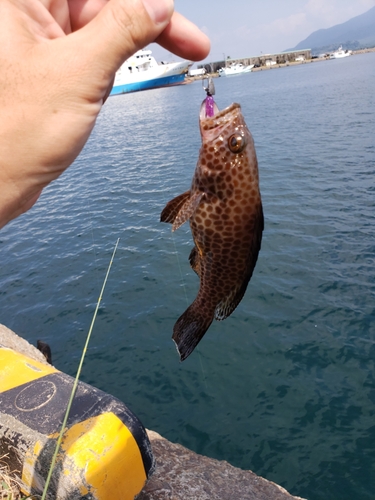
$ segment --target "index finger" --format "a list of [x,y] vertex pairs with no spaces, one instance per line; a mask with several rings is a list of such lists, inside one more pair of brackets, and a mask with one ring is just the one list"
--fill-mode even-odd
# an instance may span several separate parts
[[[199,60],[204,58],[208,55],[210,48],[210,42],[207,36],[194,24],[177,12],[174,12],[171,20],[168,26],[163,32],[155,41],[163,47],[173,53],[183,58],[194,60]],[[69,5],[71,26],[73,31],[81,28],[90,22],[107,3],[110,0],[68,0]]]
[[177,12],[174,12],[170,22],[167,27],[155,41],[166,49],[183,58],[189,59],[197,61],[205,58],[208,54],[210,50],[210,42],[208,37],[194,24]]

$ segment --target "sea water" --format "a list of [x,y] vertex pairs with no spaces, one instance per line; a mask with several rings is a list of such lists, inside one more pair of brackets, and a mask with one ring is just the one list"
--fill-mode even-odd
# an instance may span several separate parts
[[239,77],[215,79],[217,104],[221,109],[234,101],[239,102],[256,144],[265,217],[265,227],[259,260],[243,301],[228,320],[214,323],[192,355],[181,364],[171,338],[173,325],[197,294],[198,279],[187,263],[192,241],[188,224],[172,234],[170,225],[159,223],[160,212],[168,200],[189,188],[200,145],[198,122],[199,105],[205,96],[201,83],[110,98],[104,106],[88,144],[73,166],[46,190],[34,208],[0,231],[0,321],[35,345],[38,338],[51,344],[54,366],[74,376],[116,238],[121,238],[84,365],[82,379],[122,399],[141,419],[145,426],[196,451],[253,471],[310,500],[364,500],[375,498],[375,382],[374,378],[375,338],[375,52],[341,59],[247,74]]

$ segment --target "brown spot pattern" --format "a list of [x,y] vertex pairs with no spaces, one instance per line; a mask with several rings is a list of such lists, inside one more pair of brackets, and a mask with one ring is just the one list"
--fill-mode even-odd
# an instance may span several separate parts
[[[200,121],[202,140],[199,158],[193,178],[190,193],[192,197],[198,193],[203,193],[201,200],[190,219],[190,225],[197,253],[193,250],[194,260],[194,268],[200,277],[200,289],[194,302],[176,323],[173,336],[183,360],[188,356],[202,337],[214,318],[220,320],[224,319],[232,313],[242,298],[254,269],[260,247],[263,227],[263,214],[259,188],[258,165],[252,136],[247,127],[238,104],[234,104],[212,117]],[[228,140],[234,134],[242,136],[246,144],[240,153],[233,153],[228,146]]]

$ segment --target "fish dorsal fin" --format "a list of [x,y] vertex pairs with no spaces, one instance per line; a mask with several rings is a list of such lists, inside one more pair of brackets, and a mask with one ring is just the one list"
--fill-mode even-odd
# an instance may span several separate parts
[[178,214],[182,207],[190,197],[190,190],[189,190],[169,201],[163,210],[161,214],[160,221],[173,224]]
[[189,261],[192,268],[196,273],[200,278],[201,272],[201,261],[200,256],[198,250],[196,246],[194,246],[189,256]]
[[194,213],[198,206],[204,194],[203,192],[195,192],[192,196],[190,190],[180,195],[169,202],[168,203],[162,212],[161,217],[162,222],[172,222],[172,231],[176,230],[188,220],[189,220]]
[[256,263],[261,245],[262,234],[264,227],[264,220],[262,206],[260,203],[258,210],[258,213],[256,219],[256,225],[254,229],[254,236],[250,245],[246,268],[242,282],[229,293],[222,301],[218,303],[215,312],[215,320],[224,320],[234,311],[242,299],[246,291],[250,279],[253,273]]

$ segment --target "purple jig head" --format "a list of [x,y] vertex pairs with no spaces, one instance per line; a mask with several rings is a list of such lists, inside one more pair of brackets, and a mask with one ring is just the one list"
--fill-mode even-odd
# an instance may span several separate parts
[[205,111],[206,117],[210,118],[214,116],[214,106],[215,104],[213,96],[209,95],[207,95],[207,97],[205,100]]
[[219,110],[214,100],[213,96],[215,93],[215,87],[211,76],[208,80],[208,87],[203,87],[206,92],[207,96],[202,103],[200,117],[203,118],[211,118],[215,116],[215,114],[219,112]]

